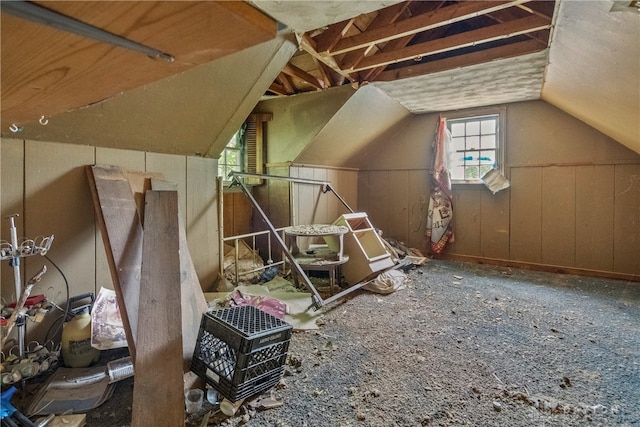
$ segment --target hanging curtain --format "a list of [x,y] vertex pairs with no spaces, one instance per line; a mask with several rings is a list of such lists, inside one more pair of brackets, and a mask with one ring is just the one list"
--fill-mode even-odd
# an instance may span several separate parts
[[453,218],[453,208],[450,175],[448,168],[448,158],[447,151],[449,147],[451,136],[446,124],[446,118],[440,116],[436,130],[436,134],[433,141],[432,150],[433,165],[431,171],[431,184],[432,188],[429,203],[426,231],[426,236],[430,241],[430,245],[432,253],[437,254],[443,251],[448,242],[454,242],[454,237],[452,220]]

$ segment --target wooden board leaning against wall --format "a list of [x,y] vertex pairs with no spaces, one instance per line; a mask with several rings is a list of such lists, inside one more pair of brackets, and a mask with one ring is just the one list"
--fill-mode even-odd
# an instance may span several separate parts
[[[114,164],[129,170],[163,173],[169,181],[184,183],[178,192],[184,215],[188,244],[198,276],[204,290],[213,285],[218,275],[218,246],[215,180],[217,161],[213,159],[57,143],[1,138],[0,143],[0,171],[2,190],[0,197],[0,206],[2,219],[13,213],[20,214],[19,231],[22,236],[54,234],[55,238],[48,256],[58,265],[68,281],[71,296],[87,292],[97,293],[102,286],[113,288],[100,232],[95,221],[91,196],[84,167],[93,164]],[[39,257],[22,262],[23,277],[35,273],[45,262],[50,269],[33,292],[45,294],[58,305],[64,306],[66,299],[65,279],[44,258]],[[48,330],[61,312],[55,311],[47,315],[42,323],[35,324],[30,322],[27,331],[28,339],[41,341],[56,329]],[[2,297],[8,300],[13,298],[13,272],[4,261],[0,266]],[[1,240],[9,239],[8,224],[0,221]]]

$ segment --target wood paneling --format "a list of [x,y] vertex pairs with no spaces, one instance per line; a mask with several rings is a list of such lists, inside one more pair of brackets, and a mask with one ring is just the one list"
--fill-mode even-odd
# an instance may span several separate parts
[[456,253],[469,255],[479,253],[481,246],[481,192],[482,188],[476,187],[468,189],[459,188],[453,192],[453,225],[455,241],[447,250]]
[[614,271],[639,274],[640,270],[640,164],[635,165],[615,165],[615,212],[614,221],[615,225],[614,234]]
[[384,231],[389,228],[390,214],[390,205],[389,197],[392,191],[397,191],[390,186],[389,177],[389,171],[376,171],[369,174],[369,187],[368,198],[371,211],[367,211],[368,217],[373,226]]
[[191,257],[199,278],[201,287],[205,290],[211,289],[217,278],[219,269],[213,260],[218,260],[218,243],[217,200],[216,183],[211,178],[217,175],[217,160],[197,157],[187,157],[186,180],[186,205],[185,218],[187,235]]
[[512,168],[510,173],[511,181],[511,191],[510,210],[511,214],[510,235],[510,259],[539,263],[541,259],[542,241],[542,168],[533,167],[531,168]]
[[426,252],[427,240],[425,236],[426,221],[428,212],[429,194],[430,190],[428,174],[426,170],[411,170],[409,174],[408,184],[409,188],[409,216],[408,220],[409,230],[408,228],[409,236],[406,243],[409,247],[416,248]]
[[224,194],[224,211],[223,215],[224,225],[224,237],[228,237],[243,234],[249,233],[251,230],[252,206],[249,200],[243,192],[228,192]]
[[[20,238],[24,235],[24,141],[16,139],[0,139],[0,159],[1,163],[0,174],[0,206],[1,210],[0,225],[0,240],[11,241],[10,224],[6,218],[11,215],[18,214],[14,221]],[[2,297],[9,301],[16,301],[14,271],[8,262],[1,262],[0,267],[0,278]],[[21,277],[24,277],[24,262],[21,267]],[[55,302],[63,302],[59,300]]]
[[387,192],[389,208],[389,218],[386,228],[382,230],[384,238],[393,238],[401,242],[406,245],[408,241],[408,219],[409,193],[409,175],[407,171],[389,171],[389,187]]
[[603,165],[599,166],[576,166],[576,217],[575,221],[576,235],[576,256],[575,267],[597,270],[608,271],[613,270],[613,249],[614,235],[611,231],[614,227],[614,175],[615,165]]
[[508,259],[509,255],[509,204],[510,190],[503,191],[493,194],[487,189],[483,188],[481,192],[481,256],[490,258],[501,259]]
[[564,167],[545,167],[542,171],[542,243],[541,262],[548,265],[559,265],[574,266],[575,260],[575,167],[571,166]]
[[[30,141],[25,144],[25,173],[24,178],[25,208],[23,236],[32,237],[54,234],[55,238],[52,246],[47,255],[64,273],[69,283],[70,297],[86,292],[95,292],[95,268],[94,221],[90,190],[87,184],[84,166],[94,161],[94,149],[89,146],[78,147],[66,144],[52,144]],[[46,289],[53,288],[55,294],[66,295],[66,287],[62,276],[51,269],[46,276]],[[42,257],[25,259],[25,277],[32,277],[46,262]]]
[[184,71],[188,69],[274,38],[277,30],[275,21],[244,2],[46,2],[48,8],[174,56],[174,62],[151,59],[146,55],[2,13],[2,83],[3,91],[2,114],[3,131],[10,123],[23,123],[36,120],[43,114],[50,116],[101,101],[122,92]]
[[[119,165],[135,171],[145,171],[146,156],[145,152],[98,148],[87,146],[6,139],[0,141],[1,183],[0,202],[3,220],[0,226],[3,241],[9,239],[8,221],[3,218],[13,213],[19,213],[17,224],[19,237],[54,234],[55,238],[48,256],[59,266],[69,281],[71,296],[87,292],[97,292],[101,287],[114,288],[101,234],[97,227],[90,189],[84,169],[86,165],[99,164]],[[217,250],[215,200],[208,188],[215,189],[215,174],[209,173],[215,160],[211,159],[189,158],[185,164],[185,156],[170,156],[151,163],[161,170],[160,162],[179,164],[179,168],[167,168],[167,174],[188,185],[183,195],[194,235],[189,236],[190,251],[202,257],[198,272],[199,277],[219,268],[217,255],[205,260],[205,255]],[[43,279],[42,291],[52,301],[64,307],[66,295],[64,280],[52,266]],[[13,272],[4,261],[0,266],[2,277],[2,296],[9,300],[14,292]],[[29,337],[40,341],[47,332],[48,327],[59,314],[54,312],[41,324],[29,326]],[[35,273],[47,261],[40,257],[30,257],[21,264],[28,269],[22,276]],[[146,172],[133,172],[139,181],[135,185],[140,187]],[[124,182],[123,190],[132,197],[130,182]],[[209,228],[203,224],[212,220],[215,225]],[[138,211],[134,202],[133,208],[137,215]],[[122,206],[121,199],[115,203]]]

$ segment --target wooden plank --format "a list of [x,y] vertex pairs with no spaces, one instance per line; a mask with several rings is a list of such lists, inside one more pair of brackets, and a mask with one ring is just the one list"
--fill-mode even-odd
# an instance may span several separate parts
[[509,255],[509,196],[510,190],[501,191],[493,195],[488,189],[483,189],[481,193],[481,250],[480,254],[484,257],[503,259],[508,259]]
[[106,251],[113,283],[116,293],[130,352],[134,361],[136,354],[136,342],[138,318],[138,307],[140,292],[140,275],[141,269],[143,232],[138,212],[129,183],[118,167],[110,166],[88,166],[86,170],[88,175],[90,188],[92,192],[96,218],[100,227]]
[[390,81],[443,71],[465,66],[480,64],[494,60],[523,55],[540,51],[546,48],[546,44],[542,44],[536,40],[526,40],[526,41],[514,43],[497,47],[437,60],[415,65],[381,72],[375,77],[375,81]]
[[[124,170],[144,170],[145,160],[145,153],[141,151],[125,150],[99,147],[95,147],[95,164],[119,166]],[[109,262],[107,258],[106,251],[103,250],[104,244],[102,237],[102,232],[97,226],[95,231],[96,245],[96,289],[103,287],[113,289],[113,283],[109,267]]]
[[550,265],[575,266],[575,167],[547,167],[542,170],[542,243],[541,262]]
[[162,179],[176,184],[178,193],[178,201],[181,212],[186,212],[187,206],[186,206],[187,166],[186,157],[160,153],[146,153],[146,175],[149,176],[153,173],[161,174]]
[[614,222],[615,226],[614,233],[614,271],[624,273],[640,274],[640,164],[634,165],[615,165],[615,189]]
[[364,58],[358,65],[348,71],[360,71],[390,64],[450,51],[515,36],[547,29],[551,26],[549,19],[533,15],[527,17],[506,22],[429,41],[390,51],[381,52]]
[[614,254],[614,169],[614,165],[605,165],[601,166],[576,166],[576,267],[595,270],[612,271]]
[[183,349],[182,342],[181,305],[175,303],[181,300],[180,272],[178,204],[178,195],[176,191],[148,191],[145,196],[145,225],[143,242],[136,358],[133,397],[132,426],[184,426],[184,408],[182,359]]
[[425,31],[431,29],[461,21],[494,11],[510,7],[519,2],[495,1],[476,1],[459,3],[397,22],[352,36],[341,39],[334,48],[330,50],[331,55],[336,55],[361,48]]
[[[194,349],[197,341],[197,337],[202,316],[207,310],[207,305],[190,253],[187,240],[186,228],[182,212],[178,207],[177,218],[178,216],[179,266],[180,275],[179,279],[180,297],[182,311],[182,344],[183,368],[184,372],[188,372]],[[168,192],[176,192],[176,184],[165,181],[156,179],[151,179],[152,190],[158,190]],[[147,225],[145,222],[145,230]]]
[[531,262],[540,263],[541,259],[542,239],[542,196],[541,192],[542,180],[542,168],[533,167],[512,168],[510,174],[511,179],[510,202],[511,221],[510,236],[510,259]]

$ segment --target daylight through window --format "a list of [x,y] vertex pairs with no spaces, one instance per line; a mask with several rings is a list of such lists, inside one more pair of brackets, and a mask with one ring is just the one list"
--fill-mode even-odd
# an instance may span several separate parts
[[451,148],[452,152],[450,170],[452,181],[478,181],[486,172],[499,165],[499,114],[488,115],[447,120],[447,126],[451,133]]
[[242,130],[238,130],[233,136],[223,151],[218,161],[218,176],[222,176],[225,181],[229,180],[229,173],[232,171],[243,172],[243,153]]

